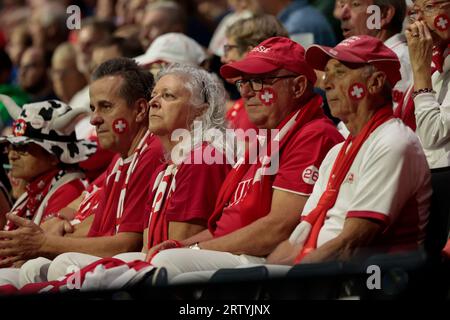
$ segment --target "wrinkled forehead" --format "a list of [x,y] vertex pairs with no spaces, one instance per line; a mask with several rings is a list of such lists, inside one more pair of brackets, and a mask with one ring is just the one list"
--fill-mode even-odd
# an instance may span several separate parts
[[350,7],[356,7],[352,4],[355,2],[356,2],[360,5],[372,5],[374,4],[374,0],[356,0],[358,1],[352,0],[336,0],[336,4],[343,6],[343,5],[348,4],[352,6]]
[[329,58],[325,65],[324,71],[326,72],[330,70],[332,70],[336,68],[341,68],[339,67],[347,68],[342,62],[336,59],[332,58]]
[[189,89],[193,87],[193,82],[189,75],[183,73],[177,72],[170,72],[160,76],[155,85],[153,91],[158,91],[166,89],[173,90],[181,92],[180,93],[184,91],[185,88],[190,93]]
[[330,58],[325,66],[324,71],[326,72],[337,68],[342,69],[354,70],[362,68],[371,64],[359,63],[351,63],[342,61],[332,58]]

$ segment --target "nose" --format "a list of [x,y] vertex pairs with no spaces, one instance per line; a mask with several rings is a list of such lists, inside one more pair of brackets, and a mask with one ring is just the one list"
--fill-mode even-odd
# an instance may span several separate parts
[[150,109],[153,108],[158,108],[158,109],[160,108],[159,97],[161,96],[157,95],[152,98],[151,98],[149,102],[148,102]]
[[18,159],[19,158],[19,154],[14,150],[10,150],[8,153],[8,157],[9,161],[13,161]]
[[104,123],[104,121],[102,117],[96,112],[92,112],[90,119],[90,124],[94,126],[99,127],[100,125]]
[[333,87],[333,85],[329,75],[325,73],[323,75],[323,87],[325,91],[328,91],[332,89]]
[[350,19],[351,15],[351,9],[349,5],[350,4],[346,4],[340,9],[340,13],[338,15],[338,20],[346,20]]

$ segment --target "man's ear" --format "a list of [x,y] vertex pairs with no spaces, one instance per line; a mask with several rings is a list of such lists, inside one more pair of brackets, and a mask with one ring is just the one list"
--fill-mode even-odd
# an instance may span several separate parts
[[382,91],[387,80],[385,72],[375,71],[369,78],[367,82],[367,87],[369,94],[373,95],[377,95],[378,94]]
[[136,118],[136,122],[146,122],[148,117],[149,108],[149,104],[147,100],[143,98],[141,98],[135,102],[136,104],[137,111]]
[[305,75],[300,75],[293,79],[293,87],[294,85],[293,92],[294,98],[296,98],[297,99],[302,97],[306,91],[308,86],[308,81]]
[[382,29],[391,23],[395,15],[395,9],[392,5],[388,5],[381,10],[381,15],[380,24]]

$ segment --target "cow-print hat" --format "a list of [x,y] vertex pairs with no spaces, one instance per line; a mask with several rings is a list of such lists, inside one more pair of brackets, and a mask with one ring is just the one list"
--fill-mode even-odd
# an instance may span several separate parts
[[95,153],[97,146],[94,142],[87,140],[77,140],[75,129],[76,121],[77,117],[86,110],[73,109],[65,103],[55,100],[49,100],[40,102],[24,105],[18,117],[14,117],[14,112],[10,111],[11,117],[16,118],[13,124],[13,136],[8,136],[0,137],[0,143],[8,142],[12,144],[21,144],[34,143],[40,146],[50,153],[56,156],[62,163],[73,164],[86,160]]

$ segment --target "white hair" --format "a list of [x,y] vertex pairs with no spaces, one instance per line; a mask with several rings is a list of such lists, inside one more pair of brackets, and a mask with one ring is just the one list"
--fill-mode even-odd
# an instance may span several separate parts
[[[207,106],[206,110],[202,114],[196,118],[190,126],[191,136],[194,137],[194,121],[200,121],[202,125],[202,136],[199,142],[207,141],[212,143],[215,148],[221,151],[226,151],[227,145],[217,141],[209,141],[205,135],[208,131],[217,130],[225,137],[226,127],[225,113],[226,93],[223,84],[217,76],[204,70],[199,67],[189,65],[177,64],[171,64],[160,71],[156,78],[156,82],[166,75],[176,75],[182,77],[184,86],[191,92],[191,98],[190,102],[193,108],[203,108]],[[190,148],[198,147],[195,145]]]

